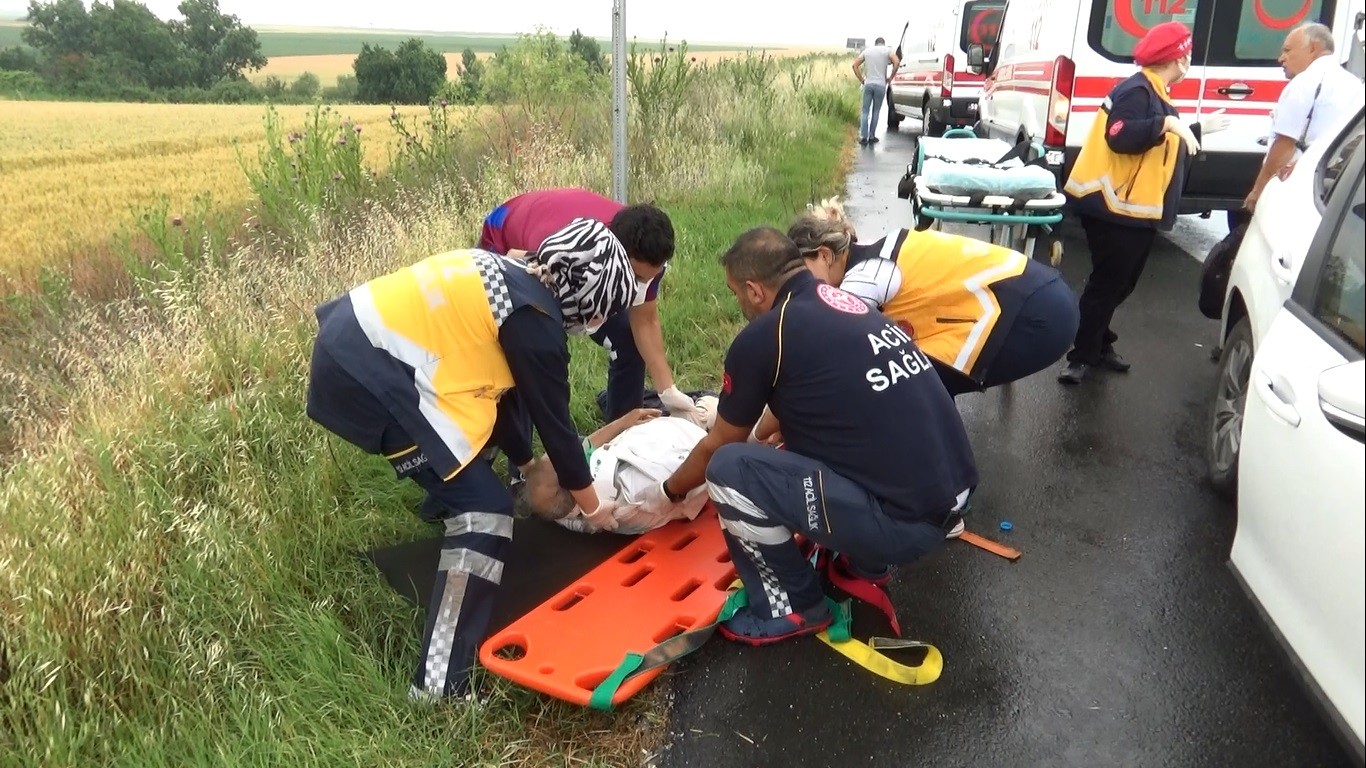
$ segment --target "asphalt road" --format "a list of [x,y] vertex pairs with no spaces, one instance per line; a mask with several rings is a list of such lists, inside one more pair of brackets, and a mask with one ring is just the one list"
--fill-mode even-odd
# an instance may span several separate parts
[[[1227,565],[1235,516],[1202,482],[1201,430],[1216,371],[1208,355],[1214,327],[1195,307],[1199,254],[1222,234],[1212,222],[1185,221],[1170,239],[1160,239],[1139,288],[1117,315],[1118,348],[1135,366],[1129,374],[1100,374],[1076,388],[1064,388],[1047,372],[1003,389],[959,398],[983,478],[967,526],[1025,552],[1014,564],[958,542],[897,574],[891,592],[907,636],[934,643],[946,658],[942,678],[927,687],[900,686],[874,677],[810,637],[766,648],[745,648],[716,639],[668,673],[673,705],[667,745],[651,762],[662,767],[759,766],[1336,766],[1350,763]],[[860,153],[848,183],[849,207],[864,240],[908,222],[909,206],[894,191],[913,149],[915,125],[907,122],[899,133]],[[1063,272],[1079,291],[1090,264],[1078,229],[1066,228]],[[858,613],[855,630],[868,631],[869,616]]]

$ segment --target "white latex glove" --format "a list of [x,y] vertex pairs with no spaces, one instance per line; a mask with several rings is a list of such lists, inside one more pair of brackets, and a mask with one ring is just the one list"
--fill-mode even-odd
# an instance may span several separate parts
[[719,399],[715,396],[704,396],[697,399],[697,407],[702,411],[703,417],[703,422],[699,425],[709,431],[715,423]]
[[584,519],[595,531],[614,531],[619,526],[614,513],[619,503],[612,500],[601,500],[597,509],[590,513],[580,511]]
[[1224,109],[1219,109],[1210,114],[1199,122],[1201,128],[1202,136],[1228,129],[1231,120],[1224,114]]
[[639,502],[640,507],[648,516],[659,518],[665,516],[674,503],[669,500],[664,490],[664,482],[652,484],[643,494]]
[[1177,118],[1169,115],[1165,120],[1164,126],[1167,132],[1173,133],[1177,135],[1185,145],[1189,155],[1196,155],[1200,150],[1200,144],[1189,127]]
[[661,400],[669,412],[670,416],[684,418],[697,425],[701,426],[705,419],[705,411],[696,404],[694,400],[682,392],[674,385],[659,394]]

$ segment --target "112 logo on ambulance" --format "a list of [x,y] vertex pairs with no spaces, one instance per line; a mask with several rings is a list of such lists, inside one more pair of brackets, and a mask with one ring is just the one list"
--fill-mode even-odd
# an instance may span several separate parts
[[[1192,24],[1196,9],[1186,0],[1121,0],[1114,4],[1114,20],[1129,35],[1135,38],[1142,38],[1151,27],[1138,20],[1139,6],[1143,15],[1150,16],[1155,13],[1161,17],[1158,21],[1170,18]],[[1259,24],[1268,30],[1285,31],[1305,20],[1313,8],[1314,0],[1303,0],[1297,9],[1284,16],[1276,16],[1266,9],[1267,3],[1276,0],[1251,0],[1253,13]]]

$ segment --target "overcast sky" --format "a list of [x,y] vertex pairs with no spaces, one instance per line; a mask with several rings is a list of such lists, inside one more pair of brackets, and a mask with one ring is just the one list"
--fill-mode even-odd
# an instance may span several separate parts
[[[576,27],[593,36],[610,37],[612,0],[446,0],[331,0],[219,0],[222,11],[237,15],[248,25],[292,25],[362,27],[412,30],[531,33],[538,24],[565,35]],[[627,0],[627,35],[645,40],[669,33],[670,39],[686,38],[698,42],[782,43],[843,46],[847,37],[898,37],[908,11],[897,11],[892,4],[858,2],[842,3],[805,0]],[[179,0],[143,0],[150,9],[163,18],[176,17]],[[25,0],[0,0],[0,8],[17,9],[22,16]]]

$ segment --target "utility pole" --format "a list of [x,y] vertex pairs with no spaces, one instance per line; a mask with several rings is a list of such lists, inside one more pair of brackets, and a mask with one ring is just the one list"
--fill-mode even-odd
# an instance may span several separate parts
[[627,203],[627,121],[629,109],[627,97],[625,0],[613,0],[612,78],[613,98],[613,119],[612,130],[613,152],[612,195],[615,200],[623,204]]

